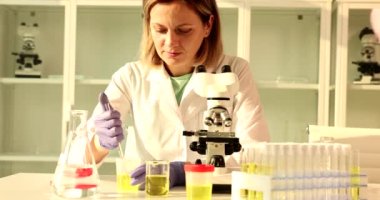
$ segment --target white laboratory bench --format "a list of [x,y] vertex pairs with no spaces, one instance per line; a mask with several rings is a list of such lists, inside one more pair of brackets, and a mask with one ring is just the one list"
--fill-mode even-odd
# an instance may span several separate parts
[[[33,173],[20,173],[12,175],[6,177],[0,178],[0,200],[19,200],[23,199],[34,200],[58,200],[63,199],[54,195],[50,184],[53,174]],[[116,183],[115,176],[101,176],[100,193],[98,199],[146,199],[145,194],[142,190],[134,195],[124,196],[116,192]],[[368,187],[362,190],[365,194],[367,200],[380,200],[380,184],[368,184]],[[164,198],[151,198],[154,199],[186,199],[185,187],[176,187],[171,189],[168,196]],[[213,194],[212,199],[214,200],[231,199],[231,195],[227,194]]]
[[[58,197],[53,193],[52,186],[50,185],[53,175],[54,174],[34,173],[19,173],[1,178],[0,179],[0,200],[22,200],[26,199],[31,200],[57,200],[64,199]],[[141,191],[135,194],[130,194],[124,195],[116,193],[116,180],[115,176],[101,176],[101,181],[99,191],[100,191],[97,199],[119,199],[146,199],[145,192]],[[165,198],[161,197],[154,198],[150,197],[149,199],[186,199],[185,187],[174,187]],[[227,199],[231,199],[231,194],[213,194],[212,199],[221,200]]]

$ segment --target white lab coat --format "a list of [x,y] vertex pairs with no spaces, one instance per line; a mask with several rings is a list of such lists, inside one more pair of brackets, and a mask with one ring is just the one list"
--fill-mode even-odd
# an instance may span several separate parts
[[[190,79],[184,91],[180,105],[178,106],[172,86],[170,78],[164,67],[156,68],[152,68],[144,66],[139,62],[131,62],[122,67],[112,75],[112,79],[105,91],[113,108],[119,111],[123,122],[131,112],[134,123],[136,146],[132,149],[126,146],[126,153],[130,155],[137,155],[143,160],[168,160],[172,161],[176,160],[193,162],[201,156],[197,153],[190,150],[189,145],[191,141],[191,137],[186,137],[182,134],[184,130],[199,130],[201,125],[201,115],[207,109],[206,98],[199,96],[192,90],[194,78]],[[258,92],[249,69],[248,62],[238,57],[227,56],[223,55],[220,59],[217,68],[210,69],[206,70],[220,72],[220,67],[226,64],[231,66],[232,72],[236,73],[239,79],[240,87],[238,92],[227,107],[232,115],[233,122],[232,129],[236,132],[236,136],[240,138],[240,143],[244,146],[256,141],[268,141],[269,139],[267,124],[264,118],[262,107],[260,103]],[[101,106],[98,104],[95,109],[92,116],[96,115],[102,111]],[[227,161],[227,165],[234,165],[235,162]],[[91,119],[89,125],[93,127]]]

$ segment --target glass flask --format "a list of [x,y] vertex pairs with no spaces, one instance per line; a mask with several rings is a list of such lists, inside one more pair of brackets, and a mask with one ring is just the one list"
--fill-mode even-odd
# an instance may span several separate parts
[[66,143],[64,148],[60,155],[56,168],[54,176],[53,185],[55,194],[61,197],[68,198],[80,198],[92,196],[96,193],[99,182],[99,178],[93,155],[87,133],[87,118],[88,112],[85,110],[72,110],[71,113],[68,133],[66,139]]

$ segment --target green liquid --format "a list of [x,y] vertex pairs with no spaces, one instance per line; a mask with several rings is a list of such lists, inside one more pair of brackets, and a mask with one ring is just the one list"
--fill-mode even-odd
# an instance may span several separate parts
[[153,196],[159,196],[168,194],[169,190],[169,180],[167,176],[163,175],[148,175],[150,176],[146,176],[146,193]]
[[199,185],[201,186],[195,185],[188,185],[186,186],[187,200],[211,200],[212,192],[212,185],[210,184],[208,185]]
[[138,191],[138,189],[139,185],[131,185],[131,179],[129,175],[127,174],[121,174],[117,175],[117,191],[120,192],[134,192]]

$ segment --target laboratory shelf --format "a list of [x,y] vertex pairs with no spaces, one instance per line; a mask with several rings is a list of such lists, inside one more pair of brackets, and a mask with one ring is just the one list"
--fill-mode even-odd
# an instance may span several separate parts
[[78,84],[89,85],[108,85],[110,81],[110,79],[85,79],[81,80],[78,80],[77,82]]
[[319,85],[318,84],[298,83],[281,83],[274,81],[258,81],[257,84],[259,88],[268,89],[292,89],[311,90],[317,90],[319,89]]
[[17,154],[0,154],[0,161],[21,162],[27,161],[30,162],[57,162],[58,160],[59,155],[35,155]]
[[350,87],[349,88],[353,90],[380,90],[380,85],[350,85]]
[[[139,6],[141,7],[142,5],[142,1],[140,0],[77,0],[76,3],[77,5],[82,6]],[[240,0],[217,0],[218,7],[221,8],[235,8],[243,5],[244,3],[244,1]]]
[[0,83],[7,84],[63,84],[63,80],[61,79],[42,78],[41,78],[0,78]]
[[77,5],[81,6],[85,5],[86,6],[140,6],[141,8],[142,4],[142,1],[140,0],[77,0],[76,3]]
[[63,5],[68,4],[70,0],[10,0],[0,0],[0,4],[3,5],[45,5]]

